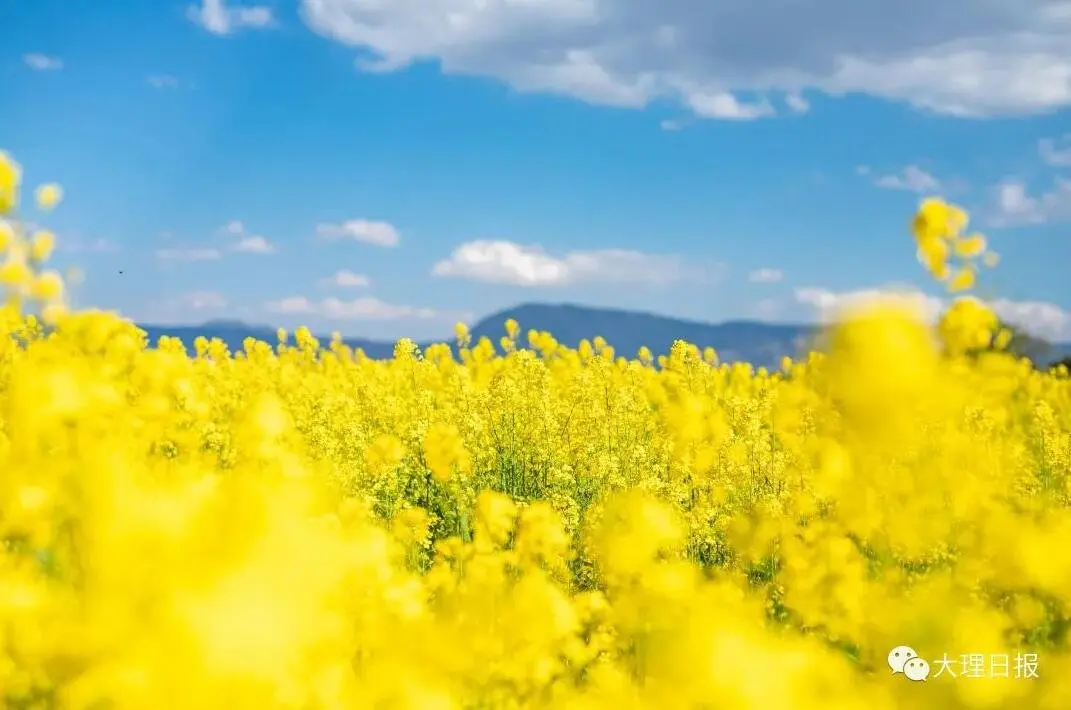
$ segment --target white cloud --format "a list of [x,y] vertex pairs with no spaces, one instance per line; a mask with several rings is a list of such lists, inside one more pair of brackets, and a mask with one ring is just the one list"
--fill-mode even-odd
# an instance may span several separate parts
[[783,272],[777,269],[769,268],[761,268],[748,273],[748,281],[755,283],[775,283],[781,281],[784,276]]
[[[795,291],[795,301],[814,309],[820,321],[827,322],[833,320],[846,308],[851,308],[882,298],[896,297],[917,308],[928,321],[935,321],[949,304],[947,300],[925,294],[913,287],[907,286],[839,292],[815,287],[800,288]],[[1071,341],[1071,313],[1053,303],[1034,301],[1014,301],[1006,299],[996,299],[984,301],[1002,320],[1021,328],[1029,334],[1055,342]]]
[[989,302],[990,307],[1005,321],[1023,328],[1032,335],[1054,342],[1064,342],[1071,341],[1071,313],[1055,304],[1046,302],[1028,301],[1013,301],[1005,299],[998,299]]
[[185,294],[176,299],[176,305],[194,310],[216,310],[225,308],[228,304],[228,300],[220,293],[212,291],[197,291]]
[[317,233],[322,237],[329,239],[351,239],[361,242],[384,247],[396,247],[400,242],[400,235],[395,227],[388,222],[359,219],[354,219],[339,223],[322,223],[317,225]]
[[275,248],[265,237],[253,235],[243,237],[235,244],[231,247],[234,251],[238,252],[260,254],[270,254],[275,252]]
[[238,241],[231,245],[230,249],[236,252],[260,254],[270,254],[275,252],[275,247],[267,238],[249,233],[244,223],[239,220],[232,220],[218,230],[218,234],[229,236],[238,237]]
[[309,314],[317,311],[317,304],[313,302],[305,296],[291,296],[267,303],[264,309],[273,312],[287,314]]
[[665,131],[674,132],[682,130],[685,126],[686,122],[679,119],[665,119],[660,122],[660,128]]
[[92,254],[115,253],[120,250],[119,245],[105,238],[97,238],[89,240],[83,239],[76,236],[61,237],[57,242],[57,249],[69,253],[76,254]]
[[365,288],[371,285],[370,279],[366,276],[346,269],[343,269],[338,271],[330,277],[324,280],[325,285],[347,288]]
[[[934,192],[940,189],[941,185],[940,181],[931,174],[915,165],[909,165],[897,173],[878,176],[874,182],[880,188],[908,191],[921,194]],[[869,175],[869,168],[858,173],[862,175]]]
[[271,7],[258,5],[227,7],[225,0],[202,0],[202,5],[188,7],[187,14],[189,19],[214,35],[227,35],[241,28],[261,29],[273,26],[275,22]]
[[1008,227],[1044,224],[1050,222],[1071,220],[1071,180],[1057,178],[1053,187],[1048,191],[1036,196],[1031,196],[1024,182],[1013,179],[1006,179],[994,189],[994,199],[987,220],[992,227]]
[[729,120],[752,120],[773,115],[775,111],[768,101],[764,99],[756,102],[748,103],[741,102],[730,92],[718,92],[713,94],[697,93],[692,93],[687,97],[686,102],[696,115],[700,117]]
[[220,250],[213,248],[169,248],[157,250],[156,255],[158,259],[169,261],[210,261],[222,259],[222,254]]
[[679,258],[674,256],[656,255],[626,250],[573,251],[560,256],[550,255],[538,246],[522,245],[507,241],[481,241],[467,242],[457,247],[450,257],[435,264],[432,271],[434,276],[462,278],[481,282],[527,286],[551,286],[583,282],[600,282],[665,284],[684,279],[690,275]]
[[1039,142],[1038,149],[1041,157],[1045,163],[1052,166],[1063,167],[1071,166],[1071,133],[1063,135],[1060,140],[1049,138],[1043,139]]
[[820,321],[827,322],[834,320],[846,309],[851,309],[881,299],[893,298],[904,302],[916,308],[928,319],[933,320],[939,315],[944,305],[943,301],[939,298],[927,295],[910,286],[892,286],[884,288],[866,289],[844,292],[837,292],[817,287],[802,287],[794,291],[795,301],[814,309]]
[[24,63],[35,71],[53,71],[62,69],[64,65],[62,60],[58,58],[39,53],[30,53],[23,56]]
[[757,302],[754,307],[754,312],[759,318],[766,319],[772,318],[780,314],[782,309],[782,305],[777,299],[762,299]]
[[244,307],[231,307],[227,298],[219,292],[208,290],[197,290],[141,304],[135,307],[135,313],[125,313],[129,317],[133,317],[139,322],[157,322],[180,323],[203,322],[209,313],[228,310],[228,315],[246,315]]
[[372,297],[362,297],[347,301],[335,297],[331,297],[316,301],[300,295],[288,297],[266,304],[265,309],[270,312],[291,315],[318,316],[333,320],[394,320],[407,319],[430,320],[467,320],[471,314],[448,311],[441,311],[430,308],[391,304]]
[[810,103],[799,93],[790,92],[785,98],[785,103],[792,112],[800,114],[807,113],[810,109]]
[[148,84],[154,88],[159,89],[178,88],[181,84],[178,78],[170,75],[150,75],[146,80]]
[[[907,0],[897,3],[860,3],[848,0],[698,2],[693,0],[397,0],[301,0],[301,16],[313,32],[358,50],[360,69],[391,72],[421,60],[436,60],[446,73],[495,77],[519,90],[555,92],[595,103],[637,108],[668,97],[706,116],[737,119],[769,114],[769,99],[780,96],[787,105],[804,90],[830,95],[865,94],[955,116],[1017,115],[1046,112],[1071,105],[1071,16],[1065,0],[1028,0],[1020,4],[996,0],[948,0],[936,6],[927,0]],[[757,97],[746,105],[737,96]]]

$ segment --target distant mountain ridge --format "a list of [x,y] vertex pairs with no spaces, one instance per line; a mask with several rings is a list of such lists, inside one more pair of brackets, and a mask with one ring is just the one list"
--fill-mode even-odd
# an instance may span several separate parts
[[[803,353],[818,331],[818,326],[802,324],[781,324],[744,320],[729,321],[715,324],[669,317],[643,312],[565,304],[524,304],[483,318],[470,328],[474,342],[485,335],[495,344],[505,332],[504,323],[511,318],[518,322],[522,330],[521,345],[527,345],[525,333],[531,329],[551,332],[559,342],[575,348],[581,340],[602,336],[621,356],[634,357],[641,346],[647,346],[655,355],[667,353],[675,340],[681,339],[702,347],[714,347],[723,362],[744,361],[757,366],[778,367],[783,356],[795,357]],[[196,326],[139,324],[154,345],[161,336],[178,337],[190,350],[197,336],[221,339],[233,351],[241,350],[245,339],[250,337],[270,343],[276,343],[276,328],[230,320],[215,320]],[[393,355],[394,342],[357,338],[344,338],[344,342],[351,347],[363,349],[368,356],[377,359],[389,358]],[[1071,343],[1053,345],[1051,361],[1071,355]],[[419,343],[424,348],[435,341]],[[325,343],[329,337],[318,334]],[[449,337],[438,342],[449,342]]]

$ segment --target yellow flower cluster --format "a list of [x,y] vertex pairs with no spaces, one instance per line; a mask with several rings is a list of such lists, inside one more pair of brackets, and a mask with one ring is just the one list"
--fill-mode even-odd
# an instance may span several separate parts
[[[27,238],[13,223],[4,218],[17,208],[21,181],[21,167],[7,154],[0,150],[0,259],[0,287],[7,290],[8,304],[19,308],[22,301],[28,297],[40,306],[41,314],[46,322],[53,323],[57,317],[65,311],[63,278],[55,271],[35,269],[50,259],[55,245],[55,237],[50,231],[38,230]],[[38,208],[45,212],[52,209],[61,201],[62,191],[58,185],[47,183],[36,190]]]
[[935,198],[930,198],[923,201],[912,225],[917,247],[918,259],[936,279],[945,283],[950,292],[959,292],[971,289],[976,281],[978,260],[988,267],[996,266],[1000,258],[996,253],[988,251],[987,241],[983,235],[976,233],[964,235],[968,222],[968,216],[962,209]]
[[[55,289],[34,289],[38,259],[23,258],[29,276],[7,281],[22,299],[0,310],[0,702],[5,709],[181,709],[602,709],[862,710],[1071,707],[1071,659],[1066,642],[1071,588],[1071,385],[1067,376],[1040,373],[1006,355],[965,359],[913,313],[892,302],[850,314],[831,333],[828,350],[773,372],[717,362],[717,354],[680,342],[665,356],[618,357],[601,338],[571,350],[545,334],[508,326],[506,354],[459,326],[457,348],[399,343],[393,359],[375,362],[334,339],[323,348],[305,328],[273,345],[249,340],[239,354],[203,338],[191,354],[172,338],[149,344],[133,324],[99,313],[58,313],[48,328],[26,311],[40,298],[54,305]],[[887,666],[889,649],[908,644],[934,665],[930,679],[913,683]],[[974,343],[988,322],[973,301],[945,323],[952,341]],[[1005,677],[972,677],[959,655],[1011,658]],[[936,658],[956,659],[939,678]]]

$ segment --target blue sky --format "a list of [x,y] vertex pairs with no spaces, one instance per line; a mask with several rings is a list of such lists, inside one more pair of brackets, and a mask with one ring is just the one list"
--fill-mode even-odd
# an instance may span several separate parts
[[939,194],[967,207],[1004,261],[981,280],[979,294],[1037,333],[1071,341],[1071,14],[1056,0],[1005,3],[949,0],[938,13],[920,0],[859,5],[845,0],[718,0],[307,0],[253,4],[9,0],[0,5],[0,146],[22,163],[27,186],[54,179],[66,188],[64,205],[41,222],[58,233],[60,266],[78,265],[87,277],[74,291],[79,304],[118,310],[139,322],[199,322],[220,317],[382,338],[447,336],[453,324],[526,301],[571,302],[639,309],[710,321],[744,317],[781,321],[815,320],[846,299],[894,284],[914,284],[934,299],[905,226],[922,195]]

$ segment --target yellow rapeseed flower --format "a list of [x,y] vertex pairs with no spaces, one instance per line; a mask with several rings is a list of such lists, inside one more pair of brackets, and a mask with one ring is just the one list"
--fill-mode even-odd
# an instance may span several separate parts
[[35,196],[37,205],[41,210],[52,210],[62,200],[63,194],[62,188],[57,183],[50,183],[39,186],[35,192]]
[[30,246],[30,257],[33,262],[40,263],[47,261],[50,257],[55,247],[55,237],[53,233],[45,230],[39,230],[33,234]]
[[0,255],[5,254],[18,239],[18,235],[13,226],[6,220],[0,217]]
[[951,239],[957,232],[960,220],[958,210],[937,198],[927,198],[921,203],[913,224],[913,232],[917,242],[922,243],[938,239]]
[[461,347],[466,347],[471,343],[471,338],[468,327],[465,323],[459,322],[455,324],[454,329],[456,339]]
[[[400,340],[391,358],[375,360],[297,329],[291,346],[246,339],[236,355],[219,339],[197,338],[191,352],[176,337],[149,344],[138,327],[113,314],[67,309],[58,273],[37,271],[34,247],[13,229],[0,275],[8,302],[0,308],[0,700],[4,708],[204,708],[512,708],[516,710],[732,707],[740,710],[1056,708],[1071,707],[1071,652],[1060,635],[1071,600],[1071,379],[1001,351],[1013,342],[992,309],[977,298],[958,298],[933,325],[917,299],[892,296],[850,308],[822,335],[821,348],[771,372],[677,339],[663,356],[641,347],[634,361],[616,355],[603,337],[570,348],[548,333],[508,323],[505,354],[488,338],[462,348]],[[920,208],[915,245],[931,273],[976,267],[979,244],[965,248],[966,214],[935,199]],[[906,679],[889,650],[906,645],[933,664],[925,682]]]
[[927,270],[936,275],[946,269],[949,256],[949,251],[948,242],[942,239],[935,237],[928,237],[918,243],[917,258]]
[[406,452],[404,445],[397,437],[387,434],[380,434],[364,449],[364,456],[369,471],[376,475],[381,475],[393,471],[404,459]]
[[18,205],[19,191],[21,179],[21,167],[6,153],[0,150],[0,217],[10,212]]
[[24,260],[8,258],[0,267],[0,284],[11,287],[16,286],[22,286],[28,284],[33,275],[31,270]]
[[946,347],[953,352],[962,352],[972,349],[986,347],[998,333],[999,319],[991,309],[976,298],[958,298],[942,316],[938,328]]
[[976,278],[976,272],[971,266],[964,266],[957,271],[950,279],[948,283],[948,290],[953,293],[968,290],[974,286]]
[[41,301],[53,301],[59,299],[63,293],[63,280],[59,273],[52,271],[46,271],[34,278],[30,286],[30,295],[34,298]]
[[505,322],[505,329],[510,340],[516,341],[518,335],[520,331],[520,327],[517,321],[511,318]]
[[972,234],[972,235],[955,240],[954,247],[956,255],[962,258],[974,258],[982,255],[986,251],[987,245],[985,237],[980,234]]
[[424,456],[433,477],[441,482],[447,482],[454,476],[455,472],[463,473],[467,470],[469,459],[462,440],[456,426],[447,424],[435,424],[426,433],[424,443]]
[[61,302],[51,302],[44,304],[41,308],[43,322],[49,325],[57,325],[62,318],[69,313],[68,306]]

